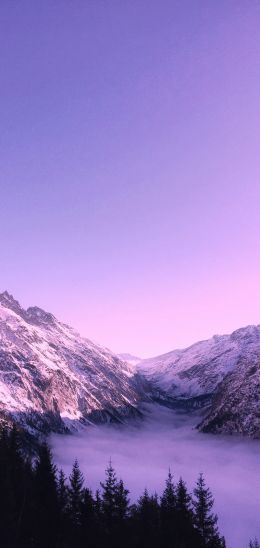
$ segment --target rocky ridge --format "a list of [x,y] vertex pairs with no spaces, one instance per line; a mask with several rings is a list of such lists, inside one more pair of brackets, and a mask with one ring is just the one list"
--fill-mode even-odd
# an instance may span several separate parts
[[203,411],[203,418],[199,426],[202,431],[209,432],[231,434],[241,434],[259,438],[260,434],[260,326],[248,326],[235,331],[230,335],[215,336],[209,340],[198,342],[186,349],[173,351],[161,356],[140,362],[137,366],[138,373],[143,375],[151,382],[157,392],[156,399],[174,407],[185,409],[192,409],[200,407]]
[[127,418],[140,415],[138,408],[140,401],[144,399],[143,382],[127,363],[121,360],[109,350],[82,337],[72,328],[60,322],[51,314],[37,307],[31,307],[25,310],[9,293],[5,292],[0,295],[0,415],[2,422],[14,422],[33,434],[52,431],[59,432],[70,431],[85,424],[109,421],[123,421]]

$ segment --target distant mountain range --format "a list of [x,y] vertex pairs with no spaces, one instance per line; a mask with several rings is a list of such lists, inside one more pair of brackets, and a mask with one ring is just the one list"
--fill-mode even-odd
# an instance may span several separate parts
[[251,326],[237,330],[230,335],[216,336],[209,340],[197,343],[184,350],[177,350],[149,360],[142,360],[129,354],[117,354],[82,337],[70,327],[60,322],[51,314],[37,307],[31,307],[25,310],[7,291],[0,295],[0,424],[16,424],[34,437],[56,432],[69,432],[91,423],[110,422],[125,422],[132,418],[141,417],[143,401],[152,401],[186,412],[201,409],[200,429],[207,432],[234,434],[238,433],[260,438],[260,326]]
[[204,412],[200,427],[201,431],[230,434],[238,433],[255,437],[260,437],[260,326],[249,326],[235,331],[230,335],[215,336],[208,340],[199,342],[186,349],[173,351],[155,358],[141,361],[136,367],[137,371],[149,381],[157,392],[156,399],[169,405],[185,409],[203,408]]

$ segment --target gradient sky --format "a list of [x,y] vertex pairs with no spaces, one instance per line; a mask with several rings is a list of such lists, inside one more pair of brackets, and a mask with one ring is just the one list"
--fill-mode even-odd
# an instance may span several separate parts
[[141,356],[151,356],[251,323],[260,323],[259,269],[260,270],[260,6],[259,0],[234,0],[212,2],[207,0],[24,0],[20,2],[2,1],[0,7],[0,290],[8,289],[25,306],[37,304],[79,329],[81,333],[117,351],[128,351]]

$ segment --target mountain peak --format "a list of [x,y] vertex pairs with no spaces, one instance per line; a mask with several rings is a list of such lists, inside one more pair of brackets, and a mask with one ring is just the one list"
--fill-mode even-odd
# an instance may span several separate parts
[[46,324],[55,324],[55,317],[50,313],[45,311],[39,307],[35,306],[30,307],[26,310],[22,308],[20,304],[7,290],[0,294],[0,304],[6,308],[13,311],[21,317],[26,321],[30,323],[34,323],[39,324],[41,323]]
[[4,293],[0,293],[0,302],[4,307],[9,309],[21,316],[25,315],[24,314],[24,311],[18,301],[14,299],[13,295],[12,295],[7,291],[2,292]]
[[5,302],[7,301],[11,302],[13,302],[11,301],[16,302],[13,296],[6,290],[2,293],[0,293],[0,302],[5,301]]
[[30,320],[38,323],[49,323],[53,324],[55,321],[55,317],[50,313],[45,311],[39,307],[35,306],[31,307],[29,307],[26,312],[29,321]]
[[72,329],[59,322],[53,315],[36,306],[30,307],[26,310],[6,291],[0,295],[0,319],[1,365],[0,371],[1,397],[0,429],[5,419],[18,424],[35,437],[46,434],[52,431],[59,432],[72,431],[90,423],[107,422],[114,421],[123,423],[127,416],[132,417],[141,416],[137,407],[143,396],[144,392],[130,369],[112,353],[103,347],[98,347],[90,341],[83,338]]

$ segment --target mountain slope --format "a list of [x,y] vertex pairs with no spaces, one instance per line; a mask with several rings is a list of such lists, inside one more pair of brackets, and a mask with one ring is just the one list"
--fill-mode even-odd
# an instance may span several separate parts
[[117,354],[120,359],[126,362],[130,365],[132,366],[136,366],[141,360],[142,359],[138,357],[128,353],[119,353],[121,354]]
[[139,404],[149,397],[157,402],[186,410],[201,407],[204,415],[199,428],[207,432],[240,433],[260,438],[260,326],[250,326],[238,330],[230,335],[216,336],[209,340],[199,342],[184,350],[177,350],[153,359],[145,360],[134,366],[135,358],[129,355],[123,355],[124,361],[107,349],[82,337],[70,327],[58,321],[53,315],[35,307],[24,310],[12,296],[6,292],[0,295],[0,423],[16,423],[34,435],[70,431],[85,424],[107,421],[121,421],[134,416],[140,416]]
[[260,364],[259,353],[250,356],[250,363],[245,357],[241,357],[236,367],[232,373],[226,376],[221,384],[219,385],[213,398],[212,405],[208,414],[200,425],[200,429],[205,432],[221,433],[230,434],[237,433],[257,438],[260,438]]
[[231,335],[215,336],[209,340],[199,342],[184,350],[177,350],[153,359],[144,360],[137,365],[138,371],[150,381],[158,391],[159,400],[178,406],[188,407],[207,406],[208,414],[200,426],[204,431],[248,434],[260,438],[260,401],[259,397],[260,385],[260,326],[249,326],[235,331]]
[[142,384],[129,366],[110,351],[82,337],[70,327],[61,323],[52,315],[34,306],[24,310],[12,296],[6,292],[0,295],[0,415],[3,420],[11,420],[23,425],[33,433],[38,430],[42,432],[71,430],[74,426],[78,427],[80,423],[119,420],[138,414],[137,406],[143,396]]

